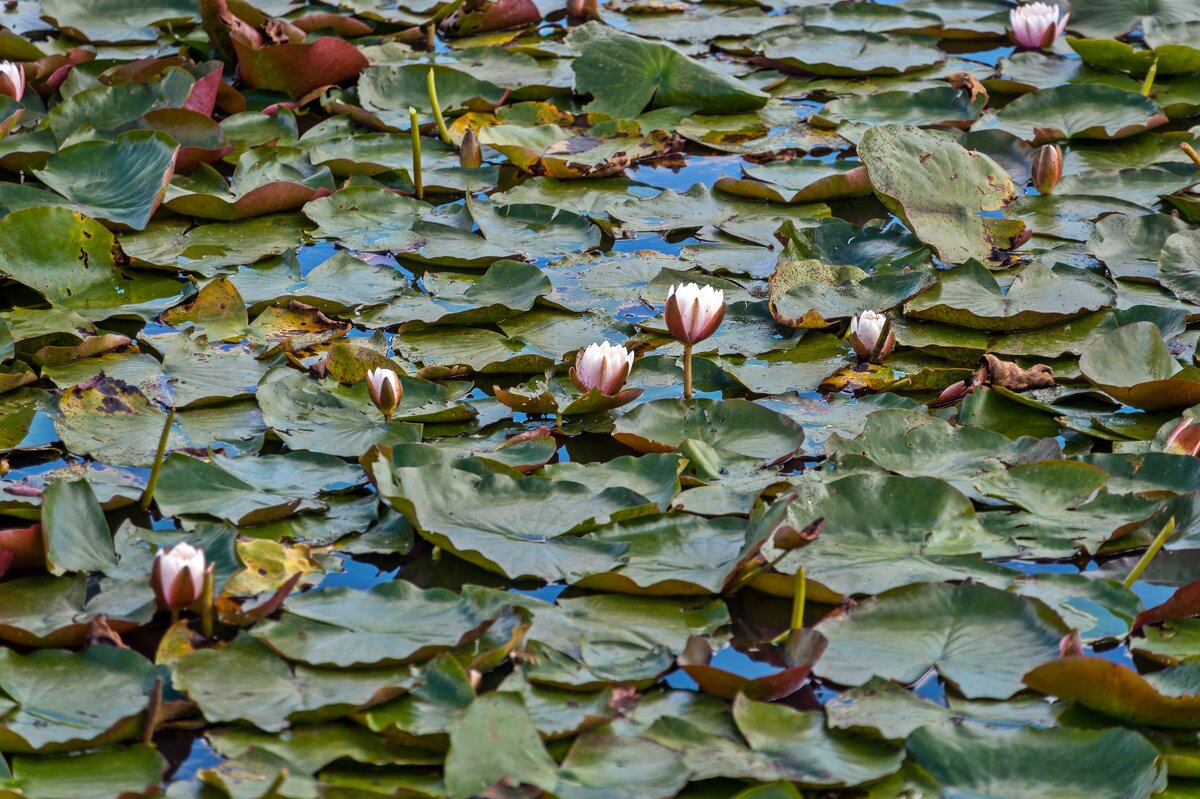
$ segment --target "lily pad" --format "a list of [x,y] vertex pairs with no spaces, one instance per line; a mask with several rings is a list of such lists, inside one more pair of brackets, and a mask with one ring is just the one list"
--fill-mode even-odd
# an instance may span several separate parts
[[961,263],[971,258],[985,260],[993,256],[997,244],[979,214],[1002,208],[1017,195],[1011,177],[988,156],[966,150],[947,134],[903,126],[882,126],[869,130],[858,148],[876,194],[889,208],[904,220],[921,241],[934,249],[946,262]]
[[981,585],[953,586],[941,583],[921,583],[893,589],[824,620],[816,627],[830,642],[814,670],[817,675],[842,684],[862,685],[875,675],[911,684],[932,667],[967,698],[1007,699],[1022,688],[1021,678],[1033,667],[1058,655],[1059,641],[1070,631],[1054,612],[1039,601],[1027,599]]
[[1089,381],[1123,403],[1147,410],[1188,407],[1200,403],[1200,369],[1191,365],[1183,366],[1171,356],[1157,327],[1151,322],[1138,322],[1103,334],[1091,343],[1080,358],[1080,370]]

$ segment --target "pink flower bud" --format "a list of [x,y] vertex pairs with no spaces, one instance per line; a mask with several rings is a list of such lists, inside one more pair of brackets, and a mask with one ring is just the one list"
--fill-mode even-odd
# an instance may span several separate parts
[[585,392],[595,389],[605,396],[614,396],[620,391],[626,380],[634,362],[634,353],[622,346],[603,342],[599,344],[592,344],[578,352],[574,366],[570,371],[571,380],[580,391]]
[[1063,14],[1058,6],[1040,2],[1034,2],[1019,6],[1010,12],[1011,38],[1022,47],[1033,49],[1049,47],[1062,35],[1065,30],[1070,14]]
[[182,543],[169,550],[160,550],[157,554],[152,571],[151,584],[160,603],[170,610],[181,610],[191,605],[199,599],[203,591],[205,566],[205,556],[203,551],[195,548],[186,543]]
[[24,71],[21,65],[6,61],[0,61],[0,95],[7,96],[20,102],[24,94],[26,84]]
[[694,283],[672,287],[669,290],[665,308],[665,317],[668,330],[676,339],[686,344],[695,344],[708,338],[718,329],[724,318],[726,309],[723,291],[714,289],[710,286],[701,287]]
[[[850,325],[850,343],[861,360],[870,361],[874,355],[876,360],[883,360],[893,351],[895,344],[895,335],[887,324],[887,316],[868,310],[852,319]],[[884,335],[884,327],[888,327],[885,341],[880,346],[880,337]]]
[[367,372],[368,391],[373,402],[382,413],[386,419],[390,419],[401,402],[403,395],[403,389],[400,383],[396,372],[386,368],[373,368]]
[[1063,154],[1061,149],[1058,145],[1046,144],[1039,149],[1034,159],[1032,167],[1032,184],[1040,194],[1050,194],[1058,184],[1063,174]]

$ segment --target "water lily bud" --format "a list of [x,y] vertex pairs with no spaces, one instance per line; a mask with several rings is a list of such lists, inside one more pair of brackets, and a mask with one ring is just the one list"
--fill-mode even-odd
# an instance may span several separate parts
[[668,330],[676,339],[686,344],[695,344],[708,338],[718,329],[724,318],[726,310],[723,291],[714,289],[710,286],[701,287],[694,283],[670,287],[665,307],[665,317]]
[[1062,35],[1065,30],[1070,14],[1062,14],[1060,7],[1042,2],[1034,2],[1019,6],[1010,12],[1011,38],[1022,47],[1033,49],[1049,47]]
[[1194,424],[1192,419],[1185,417],[1170,433],[1164,445],[1164,451],[1169,453],[1184,454],[1195,456],[1200,454],[1200,425]]
[[373,402],[383,414],[386,419],[390,419],[401,402],[403,395],[403,389],[395,371],[385,368],[373,368],[367,374],[368,391]]
[[473,130],[467,130],[462,139],[459,149],[459,155],[460,165],[465,168],[477,168],[481,166],[482,162],[482,156],[480,147],[477,136]]
[[575,364],[570,371],[571,380],[580,391],[585,392],[596,388],[604,396],[614,396],[620,391],[626,380],[634,361],[634,353],[623,346],[603,342],[599,344],[592,344],[578,352]]
[[886,315],[868,310],[852,319],[850,325],[850,342],[856,353],[863,360],[870,361],[873,356],[878,360],[884,359],[893,351],[895,344],[895,333],[889,328],[882,346],[879,342],[888,321]]
[[195,603],[200,597],[203,591],[205,566],[205,556],[203,551],[195,548],[186,543],[181,543],[172,549],[159,551],[153,564],[151,583],[159,602],[169,610],[181,610]]
[[1032,170],[1032,185],[1042,194],[1050,194],[1058,184],[1063,174],[1063,154],[1061,149],[1058,145],[1046,144],[1039,149],[1034,159]]
[[23,69],[20,65],[7,61],[0,61],[0,95],[6,96],[18,101],[22,100],[25,90],[25,74]]

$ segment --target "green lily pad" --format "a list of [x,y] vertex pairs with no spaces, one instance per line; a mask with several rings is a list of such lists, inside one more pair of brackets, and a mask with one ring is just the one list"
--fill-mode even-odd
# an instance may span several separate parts
[[[0,222],[0,273],[36,291],[55,307],[73,311],[88,319],[97,321],[114,316],[128,316],[148,319],[186,295],[186,285],[170,277],[146,273],[129,273],[120,268],[124,256],[114,236],[96,221],[65,208],[37,207],[11,213]],[[48,243],[45,233],[49,229],[57,232]]]
[[986,114],[972,127],[973,131],[1000,129],[1029,142],[1037,143],[1067,139],[1120,139],[1139,134],[1166,123],[1167,119],[1153,100],[1119,88],[1097,85],[1068,85],[1046,89],[1020,97],[999,111]]
[[1200,235],[1194,230],[1183,230],[1175,233],[1165,240],[1159,255],[1159,279],[1163,286],[1171,290],[1179,299],[1194,303],[1200,301],[1200,268],[1196,259],[1200,257]]
[[1151,411],[1160,409],[1189,407],[1200,402],[1200,369],[1191,365],[1183,366],[1171,356],[1156,325],[1148,322],[1138,322],[1106,333],[1092,342],[1080,357],[1080,370],[1091,383],[1123,403]]
[[[825,519],[821,536],[813,543],[790,554],[777,550],[769,541],[761,550],[770,562],[780,557],[775,567],[790,583],[798,568],[804,567],[806,580],[817,583],[833,595],[874,594],[911,583],[968,578],[1003,586],[1006,569],[983,562],[979,556],[996,557],[1016,554],[1012,544],[986,530],[977,520],[970,501],[947,483],[927,477],[913,478],[882,475],[854,475],[831,482],[826,491],[813,498],[805,497],[789,506],[789,518],[799,530],[818,518]],[[868,520],[863,518],[861,509],[869,504],[879,511]]]
[[942,273],[934,287],[904,305],[906,316],[976,329],[996,331],[1011,331],[1038,328],[1092,313],[1114,305],[1116,293],[1106,280],[1086,270],[1060,265],[1048,267],[1036,262],[1026,268],[1003,290],[992,274],[978,262],[972,261],[960,267]]
[[859,145],[859,154],[867,168],[872,185],[880,199],[909,226],[920,240],[935,250],[945,262],[961,263],[971,258],[986,260],[992,256],[997,245],[979,213],[1001,209],[1017,195],[1011,177],[988,156],[966,150],[947,134],[909,127],[888,125],[869,130]]
[[11,780],[0,779],[0,787],[17,791],[10,795],[34,799],[71,796],[75,799],[122,799],[155,795],[159,791],[168,762],[154,747],[141,745],[85,753],[49,757],[18,755],[12,758]]
[[1085,247],[1089,253],[1103,262],[1113,277],[1141,281],[1156,281],[1159,276],[1159,257],[1168,239],[1174,234],[1188,229],[1186,224],[1175,217],[1163,214],[1148,214],[1137,216],[1115,214],[1099,219]]
[[782,324],[802,328],[820,328],[829,326],[833,321],[854,316],[866,310],[883,311],[895,307],[934,284],[935,277],[931,270],[921,269],[883,267],[871,273],[852,265],[831,265],[815,258],[802,259],[794,243],[790,243],[780,256],[769,283],[769,306],[773,317]]
[[259,400],[266,422],[291,448],[347,457],[357,457],[375,445],[392,445],[418,442],[422,436],[419,421],[462,421],[476,416],[472,408],[451,401],[447,390],[437,384],[404,376],[399,377],[405,395],[392,420],[386,420],[370,399],[365,382],[347,388],[330,379],[316,383],[290,367],[280,367],[267,374],[259,388]]
[[875,675],[911,684],[932,667],[966,697],[1007,699],[1022,688],[1021,678],[1034,666],[1058,656],[1059,641],[1070,631],[1057,615],[1042,603],[981,585],[953,586],[941,583],[921,583],[893,589],[826,619],[815,627],[830,641],[814,670],[818,676],[843,684],[862,685]]
[[[291,667],[262,644],[243,634],[223,647],[191,651],[171,664],[173,684],[197,703],[209,722],[245,722],[267,731],[279,731],[287,728],[290,722],[315,722],[344,716],[359,708],[376,704],[403,692],[409,673],[407,669],[350,670],[317,669],[301,665]],[[232,682],[238,686],[236,693],[228,690]]]
[[281,620],[259,625],[253,631],[254,637],[287,659],[315,666],[343,668],[370,665],[396,665],[421,660],[461,647],[479,634],[502,607],[486,601],[486,595],[462,597],[442,589],[423,591],[401,580],[378,585],[366,592],[340,588],[311,592],[286,600]]
[[1155,747],[1134,731],[1122,729],[1093,730],[1051,729],[997,729],[940,726],[920,728],[907,740],[909,756],[950,792],[965,796],[1032,799],[1049,795],[1122,799],[1132,799],[1158,792],[1166,781]]
[[59,650],[44,650],[21,656],[8,649],[0,650],[0,690],[9,705],[0,724],[0,738],[7,753],[70,752],[84,746],[97,746],[121,741],[138,734],[155,683],[156,669],[150,662],[135,652],[107,647],[92,647],[77,653]]
[[755,403],[739,400],[720,401],[705,399],[691,400],[660,400],[642,404],[618,420],[613,432],[614,438],[641,452],[670,452],[679,447],[687,439],[696,439],[716,447],[770,462],[781,460],[794,453],[803,440],[803,429],[790,419]]
[[768,95],[688,57],[671,45],[643,40],[597,23],[583,25],[571,32],[568,42],[581,53],[572,63],[577,91],[592,94],[593,100],[587,109],[630,119],[649,108],[662,108],[680,105],[692,106],[702,113],[736,113],[756,110],[766,104]]
[[473,458],[457,462],[433,449],[416,444],[394,447],[391,463],[381,457],[368,464],[381,495],[400,511],[423,536],[476,565],[515,578],[526,576],[552,580],[569,579],[610,569],[625,550],[626,546],[589,541],[567,533],[584,531],[627,513],[637,514],[648,503],[645,497],[620,485],[595,491],[576,481],[533,476],[515,477],[492,471]]
[[819,27],[792,26],[772,29],[751,37],[745,44],[733,49],[752,53],[788,69],[819,75],[838,76],[898,75],[933,66],[944,60],[945,55],[936,48],[936,40],[931,37],[894,34],[890,35],[867,32],[840,32]]
[[320,508],[317,498],[322,490],[357,484],[361,478],[361,471],[332,456],[314,453],[297,452],[278,455],[234,458],[214,453],[208,461],[178,453],[171,453],[164,462],[155,496],[158,507],[168,514],[206,514],[226,519],[234,524],[247,525],[271,521],[304,509]]

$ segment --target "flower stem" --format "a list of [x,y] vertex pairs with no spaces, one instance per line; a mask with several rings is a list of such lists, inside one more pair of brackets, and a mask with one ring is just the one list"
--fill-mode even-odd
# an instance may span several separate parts
[[1151,93],[1155,79],[1158,67],[1158,59],[1156,58],[1147,74],[1141,89],[1141,94],[1146,97],[1149,97]]
[[202,604],[201,615],[202,633],[205,638],[212,638],[214,625],[215,575],[214,567],[210,565],[204,574],[204,580],[201,600]]
[[1175,519],[1173,515],[1126,577],[1123,583],[1126,588],[1131,588],[1136,582],[1163,546],[1175,528]]
[[148,510],[153,498],[163,462],[172,424],[175,416],[175,409],[171,408],[167,413],[158,443],[152,469],[145,488],[141,497],[139,505],[143,511]]
[[421,154],[420,133],[417,110],[410,106],[409,110],[412,141],[412,173],[415,196],[419,199],[423,199],[424,194],[421,167]]
[[1200,168],[1200,155],[1188,142],[1184,142],[1180,144],[1180,146],[1187,156]]
[[684,343],[683,365],[684,377],[684,400],[691,400],[693,393],[692,366],[692,349],[693,345],[690,343]]
[[793,632],[803,629],[804,625],[804,617],[806,601],[806,588],[805,569],[801,566],[797,571],[795,577],[794,599],[792,611],[791,624],[791,629]]
[[290,774],[288,768],[281,768],[277,775],[268,788],[266,792],[262,795],[262,799],[278,799],[279,795],[279,791]]
[[162,703],[163,693],[163,679],[160,675],[156,680],[145,715],[140,743],[147,745],[151,744],[156,727],[158,714]]
[[441,139],[447,144],[453,144],[441,110],[436,88],[436,82],[434,70],[432,68],[428,70],[427,81],[428,91],[433,112]]

